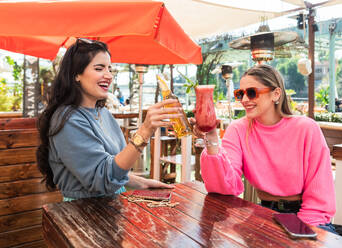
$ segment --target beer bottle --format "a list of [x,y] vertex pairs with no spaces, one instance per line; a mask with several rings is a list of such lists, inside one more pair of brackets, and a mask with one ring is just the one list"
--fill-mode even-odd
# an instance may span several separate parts
[[[169,119],[173,122],[172,126],[177,137],[178,138],[191,134],[192,130],[192,128],[183,109],[182,110],[183,116],[179,118]],[[159,85],[162,94],[163,100],[170,99],[176,99],[178,100],[177,96],[174,95],[169,88],[163,75],[157,74],[157,78]],[[165,107],[179,107],[182,105],[180,104],[168,104],[170,105],[165,105]]]

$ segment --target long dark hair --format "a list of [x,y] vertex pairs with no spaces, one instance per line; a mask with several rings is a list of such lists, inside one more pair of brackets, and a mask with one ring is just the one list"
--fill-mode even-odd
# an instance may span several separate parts
[[[63,127],[70,115],[72,111],[79,107],[82,99],[82,96],[80,84],[75,81],[76,76],[83,73],[85,69],[94,57],[100,52],[106,52],[110,54],[106,44],[102,42],[84,39],[77,39],[76,43],[69,47],[64,56],[60,64],[58,72],[53,82],[47,106],[38,119],[38,129],[40,137],[40,144],[36,153],[38,167],[44,178],[47,188],[51,190],[56,189],[56,185],[53,181],[53,173],[49,163],[49,138],[57,134]],[[52,131],[51,124],[51,118],[59,107],[67,107],[66,111],[62,111],[61,121]],[[97,101],[96,107],[104,107],[105,99]]]

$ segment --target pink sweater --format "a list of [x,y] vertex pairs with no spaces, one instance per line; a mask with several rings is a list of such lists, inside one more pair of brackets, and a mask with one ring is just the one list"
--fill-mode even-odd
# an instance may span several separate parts
[[247,139],[246,135],[248,124],[247,118],[243,118],[233,122],[226,130],[218,155],[208,155],[206,148],[201,155],[201,172],[207,191],[231,195],[239,195],[245,190],[241,179],[242,173],[254,187],[277,196],[303,195],[301,208],[297,215],[305,222],[314,225],[329,223],[336,210],[334,185],[332,173],[329,149],[318,124],[312,119],[301,116],[284,118],[278,123],[272,126],[265,126],[255,120]]

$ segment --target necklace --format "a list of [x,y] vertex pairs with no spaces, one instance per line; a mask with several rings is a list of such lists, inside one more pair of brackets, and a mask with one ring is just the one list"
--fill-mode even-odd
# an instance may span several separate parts
[[[101,119],[100,110],[99,112],[98,108],[95,109],[95,114],[91,111],[87,109],[86,109],[99,123],[100,127],[102,130],[104,134],[104,135],[109,137],[109,133],[108,132],[104,126],[102,122],[102,117]],[[96,114],[97,112],[97,116]]]
[[96,120],[100,120],[101,123],[101,119],[100,112],[99,113],[98,109],[95,109],[95,113],[96,114],[92,113],[93,115]]
[[97,108],[94,109],[95,113],[94,113],[90,110],[86,108],[84,109],[91,114],[95,119],[96,120],[98,121],[99,119],[101,123],[101,118],[100,113],[97,109]]

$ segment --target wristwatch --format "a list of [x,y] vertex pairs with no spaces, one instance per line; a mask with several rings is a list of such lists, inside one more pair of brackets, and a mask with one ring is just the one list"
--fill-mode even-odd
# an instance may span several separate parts
[[142,152],[142,149],[148,144],[145,140],[144,137],[136,132],[132,137],[129,142],[134,145],[136,149],[140,152]]

